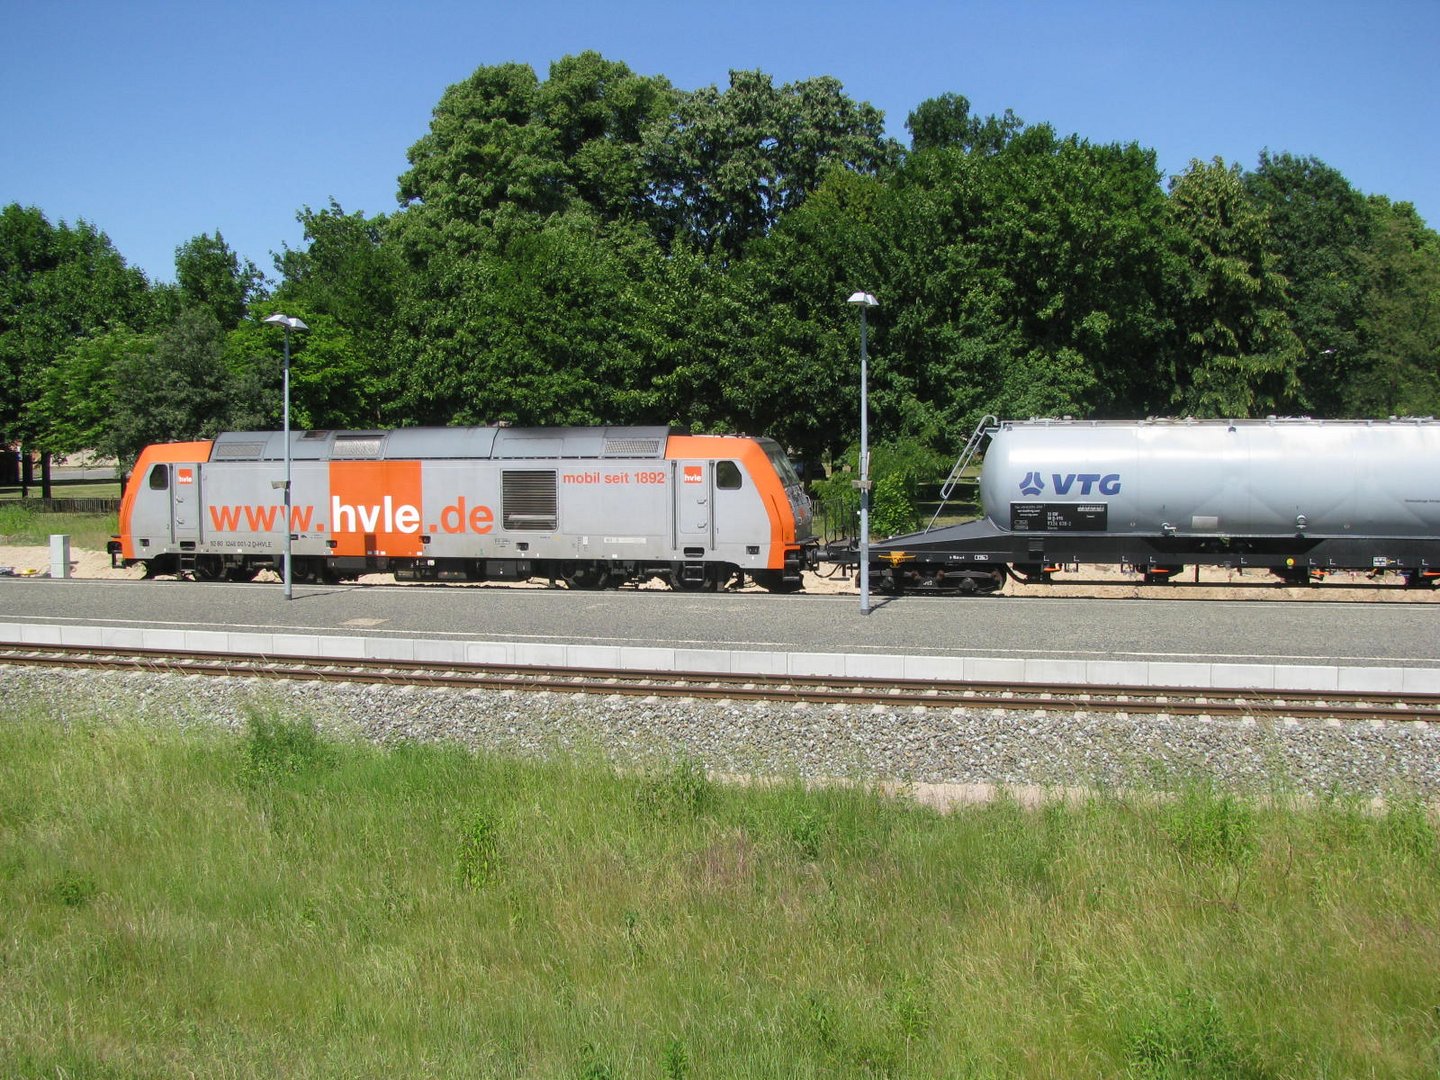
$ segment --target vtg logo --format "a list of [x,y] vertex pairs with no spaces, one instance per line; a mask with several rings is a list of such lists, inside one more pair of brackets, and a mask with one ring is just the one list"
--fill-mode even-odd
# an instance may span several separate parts
[[[1060,496],[1069,495],[1078,483],[1079,487],[1077,494],[1087,496],[1097,492],[1102,495],[1112,496],[1121,493],[1121,474],[1075,473],[1065,474],[1051,473],[1050,478],[1054,493]],[[1031,471],[1026,473],[1019,486],[1022,496],[1034,496],[1042,494],[1047,486],[1041,472]]]

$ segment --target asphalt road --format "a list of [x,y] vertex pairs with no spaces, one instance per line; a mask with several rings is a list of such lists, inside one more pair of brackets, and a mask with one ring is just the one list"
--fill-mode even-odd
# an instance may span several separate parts
[[294,600],[286,602],[277,584],[206,584],[194,582],[0,579],[0,621],[248,630],[502,641],[718,647],[760,650],[1000,657],[1409,666],[1440,669],[1440,605],[1099,599],[1028,597],[880,599],[868,617],[860,615],[856,596],[673,593],[666,591],[577,592],[487,587],[296,586]]

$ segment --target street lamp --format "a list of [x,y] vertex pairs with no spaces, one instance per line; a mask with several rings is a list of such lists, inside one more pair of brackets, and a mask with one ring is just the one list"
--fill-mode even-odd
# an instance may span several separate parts
[[868,426],[867,310],[879,305],[874,295],[858,290],[850,296],[847,302],[860,308],[860,449],[859,464],[860,478],[857,485],[860,492],[860,610],[863,616],[870,612],[869,564],[869,514],[871,491],[869,475]]
[[308,330],[308,326],[298,317],[290,317],[277,312],[262,320],[262,323],[284,326],[283,422],[284,463],[283,498],[283,517],[284,545],[283,574],[284,596],[286,600],[293,599],[292,555],[291,478],[291,447],[289,414],[290,408],[290,347],[291,331]]

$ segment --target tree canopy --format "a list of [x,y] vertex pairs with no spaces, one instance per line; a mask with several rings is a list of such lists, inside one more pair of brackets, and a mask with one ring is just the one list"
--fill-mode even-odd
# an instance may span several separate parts
[[844,298],[861,289],[881,299],[869,320],[872,423],[877,437],[950,450],[982,415],[1195,416],[1433,414],[1440,408],[1440,239],[1407,204],[1357,191],[1338,170],[1314,158],[1262,150],[1254,170],[1213,158],[1166,179],[1152,151],[1134,142],[1100,145],[1006,113],[979,117],[958,92],[920,102],[907,118],[908,148],[886,137],[881,113],[826,75],[779,85],[764,71],[732,71],[726,85],[684,90],[591,51],[556,60],[543,78],[525,63],[485,65],[441,93],[427,130],[416,134],[389,213],[349,212],[333,199],[299,211],[304,244],[277,254],[273,284],[214,231],[176,249],[176,286],[151,286],[90,223],[52,225],[36,207],[0,210],[0,431],[4,442],[61,454],[89,448],[129,456],[145,441],[278,423],[281,334],[259,320],[281,308],[311,326],[293,341],[292,396],[297,424],[360,427],[425,423],[660,423],[774,435],[805,460],[841,455],[857,437],[858,326]]

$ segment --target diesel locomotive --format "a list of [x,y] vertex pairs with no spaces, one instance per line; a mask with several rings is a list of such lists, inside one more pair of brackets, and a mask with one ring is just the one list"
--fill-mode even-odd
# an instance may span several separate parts
[[289,442],[290,513],[285,521],[286,445],[281,432],[228,432],[206,441],[152,445],[142,452],[122,497],[118,534],[108,546],[115,566],[143,565],[148,576],[176,573],[204,580],[250,580],[262,570],[280,570],[285,533],[289,532],[295,581],[335,582],[381,571],[413,581],[513,581],[542,578],[589,590],[660,578],[678,590],[714,590],[747,577],[772,592],[794,591],[817,560],[811,505],[784,451],[772,440],[740,436],[680,434],[667,427],[526,428],[454,427],[361,431],[295,431]]
[[[975,521],[887,539],[871,546],[871,576],[879,588],[896,592],[987,593],[1001,588],[1008,577],[1043,582],[1064,565],[1114,562],[1140,571],[1147,582],[1165,582],[1189,565],[1263,568],[1296,585],[1339,569],[1396,574],[1408,585],[1432,586],[1440,575],[1440,425],[1431,419],[1375,421],[1292,419],[1116,422],[1067,420],[987,421],[972,438],[968,452],[986,447],[978,484],[982,516]],[[952,487],[965,459],[950,476]]]

